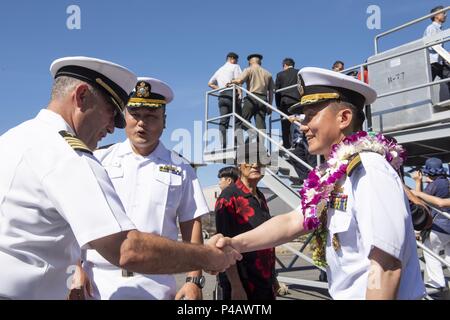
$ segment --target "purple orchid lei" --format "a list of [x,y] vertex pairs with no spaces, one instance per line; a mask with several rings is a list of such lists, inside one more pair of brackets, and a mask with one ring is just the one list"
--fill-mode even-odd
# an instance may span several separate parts
[[351,158],[358,153],[367,151],[379,153],[397,170],[400,168],[406,158],[406,153],[403,147],[396,142],[395,139],[388,139],[380,133],[360,131],[346,138],[338,144],[333,145],[328,160],[322,165],[317,167],[309,173],[308,177],[305,181],[303,187],[300,191],[302,211],[304,215],[304,230],[320,229],[316,231],[316,247],[313,253],[313,259],[317,265],[326,266],[324,248],[326,240],[326,220],[320,219],[321,214],[326,211],[331,194],[335,187],[336,182],[346,175],[347,167]]

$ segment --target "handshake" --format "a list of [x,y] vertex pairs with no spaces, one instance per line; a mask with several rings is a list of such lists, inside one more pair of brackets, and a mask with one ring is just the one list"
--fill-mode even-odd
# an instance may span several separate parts
[[206,245],[210,251],[208,254],[206,266],[204,267],[205,271],[213,275],[219,272],[223,272],[231,266],[235,264],[238,259],[239,262],[242,258],[242,256],[237,249],[232,246],[232,238],[225,237],[221,234],[217,234],[210,238]]

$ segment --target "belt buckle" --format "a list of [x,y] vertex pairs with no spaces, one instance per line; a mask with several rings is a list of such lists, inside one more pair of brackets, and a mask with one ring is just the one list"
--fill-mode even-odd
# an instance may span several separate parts
[[130,271],[123,269],[122,270],[122,277],[133,277],[134,275],[134,273]]

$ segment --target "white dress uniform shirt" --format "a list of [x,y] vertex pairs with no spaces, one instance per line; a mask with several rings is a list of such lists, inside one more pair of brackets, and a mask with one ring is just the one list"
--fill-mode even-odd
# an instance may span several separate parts
[[[365,299],[368,285],[368,273],[370,264],[369,255],[372,248],[376,247],[401,261],[402,267],[397,299],[420,299],[426,294],[420,271],[414,232],[408,202],[403,190],[402,182],[396,172],[382,156],[376,153],[365,152],[360,154],[362,164],[352,176],[346,178],[343,187],[343,193],[348,196],[346,212],[328,208],[328,226],[329,230],[326,251],[328,269],[329,293],[335,299]],[[332,244],[332,235],[337,233],[341,248],[336,251]],[[376,282],[371,284],[377,286]]]
[[124,209],[104,169],[92,155],[74,150],[58,132],[64,130],[73,134],[73,131],[60,115],[48,110],[41,110],[35,119],[30,120],[10,130],[0,137],[0,152],[2,159],[0,170],[0,297],[15,299],[64,299],[67,295],[74,267],[80,256],[80,247],[87,248],[90,241],[125,230],[136,229],[125,214]]
[[[184,222],[195,219],[209,212],[202,190],[195,173],[191,166],[175,153],[167,150],[161,142],[153,152],[148,156],[143,157],[133,152],[130,141],[126,140],[103,150],[97,150],[95,154],[107,171],[119,196],[124,204],[128,216],[140,231],[157,234],[177,241],[178,235],[177,221]],[[96,252],[88,249],[86,269],[93,278],[96,288],[95,292],[96,298],[107,299],[173,299],[176,293],[176,283],[173,275],[143,275],[135,274],[131,277],[123,277],[120,269],[110,264]],[[174,166],[168,170],[167,166]]]
[[231,80],[236,79],[241,75],[242,71],[239,65],[237,64],[233,64],[229,62],[226,62],[223,66],[218,69],[211,78],[210,77],[209,83],[217,83],[218,87],[221,88],[227,86],[225,85],[231,81]]
[[[431,36],[436,34],[442,32],[442,26],[439,22],[433,21],[426,29],[424,33],[424,37]],[[442,61],[442,57],[434,50],[430,47],[428,49],[429,52],[430,64],[433,63],[439,62],[440,64]]]

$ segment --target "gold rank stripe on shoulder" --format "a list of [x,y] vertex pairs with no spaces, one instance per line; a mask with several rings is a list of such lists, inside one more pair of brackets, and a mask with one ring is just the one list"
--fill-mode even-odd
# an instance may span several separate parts
[[74,150],[87,153],[92,155],[93,154],[91,150],[86,146],[84,142],[79,139],[68,132],[63,130],[63,131],[58,132]]
[[346,175],[350,177],[357,167],[358,168],[362,163],[362,162],[359,154],[357,154],[350,162],[347,167],[346,173],[348,174]]

